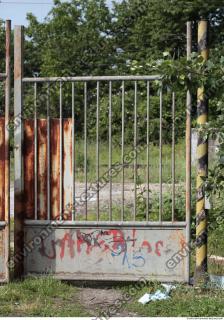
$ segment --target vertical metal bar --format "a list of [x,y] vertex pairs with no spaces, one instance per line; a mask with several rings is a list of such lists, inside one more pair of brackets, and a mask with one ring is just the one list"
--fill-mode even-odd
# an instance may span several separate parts
[[112,221],[112,177],[111,173],[112,163],[112,83],[110,80],[109,85],[109,173],[110,171],[109,180],[109,220]]
[[[190,91],[188,90],[187,94],[186,105],[186,221],[187,225],[186,236],[186,241],[188,245],[190,243],[191,235],[191,120],[192,100],[192,96]],[[187,60],[191,60],[192,44],[192,24],[191,22],[187,22]],[[188,256],[187,271],[187,273],[188,279],[186,279],[189,283],[190,271],[190,253]]]
[[37,182],[38,184],[37,178],[38,180],[37,163],[37,84],[35,81],[34,86],[34,204],[35,220],[37,220],[37,197],[38,191]]
[[150,100],[149,102],[150,96],[150,84],[148,80],[147,82],[147,205],[146,220],[149,221],[149,191],[150,193],[149,186],[149,150],[150,152],[149,147],[149,112],[150,110],[149,111],[150,104],[149,106]]
[[135,87],[134,92],[134,148],[135,152],[134,165],[134,221],[136,220],[137,202],[137,154],[136,150],[137,146],[137,81],[135,81],[134,86]]
[[[195,277],[196,281],[200,279],[205,277],[207,272],[207,210],[205,206],[205,199],[204,180],[208,175],[208,139],[205,140],[203,134],[198,131],[197,158],[198,158],[197,175],[196,191],[197,196],[196,213],[196,268]],[[209,56],[208,41],[208,23],[205,19],[199,22],[198,29],[198,48],[199,52],[205,61],[207,61]],[[198,89],[198,99],[197,110],[198,114],[197,121],[198,126],[200,127],[207,123],[208,119],[208,99],[206,99],[204,86]]]
[[88,219],[88,214],[87,209],[88,211],[87,193],[87,186],[88,188],[87,182],[88,184],[87,177],[87,151],[88,153],[87,146],[87,84],[85,81],[84,86],[84,167],[85,191],[85,216],[87,221]]
[[100,218],[99,211],[99,81],[97,81],[97,98],[96,115],[96,171],[97,189],[97,220],[98,222]]
[[160,185],[159,192],[159,219],[160,223],[162,221],[163,203],[163,182],[162,173],[163,175],[162,166],[162,118],[162,113],[163,109],[162,100],[163,96],[162,95],[162,89],[161,87],[160,96],[160,127],[159,132],[160,130],[159,137],[159,187]]
[[[2,117],[0,117],[0,155],[2,155],[0,158],[0,221],[5,221],[5,161],[4,157],[5,149],[5,119]],[[4,251],[1,252],[1,253],[2,254]]]
[[124,144],[125,126],[125,84],[123,80],[122,82],[122,144],[121,142],[122,146],[122,200],[121,217],[121,221],[124,221]]
[[172,222],[174,222],[175,216],[175,94],[173,91],[172,96]]
[[76,201],[75,182],[75,85],[73,81],[72,83],[72,176],[73,174],[72,196],[73,201],[72,206],[72,220],[73,222],[76,218],[75,214],[76,206],[75,207]]
[[15,197],[14,201],[15,205],[14,212],[15,216],[14,218],[15,222],[14,233],[14,251],[15,263],[14,272],[15,278],[20,278],[23,274],[23,259],[16,259],[16,257],[20,256],[23,251],[24,243],[24,230],[23,226],[24,220],[23,195],[24,188],[23,163],[23,124],[21,119],[23,114],[23,86],[22,82],[23,74],[23,40],[24,42],[23,27],[21,26],[15,26],[14,33],[14,116],[17,121],[14,130],[14,152],[15,166],[14,183]]
[[[11,84],[11,21],[6,19],[6,65],[5,96],[5,220],[8,224],[5,229],[7,242],[6,249],[6,261],[10,260],[9,259],[10,245],[10,164],[9,141],[9,124],[10,106]],[[7,281],[9,277],[9,273],[7,269],[6,274]]]
[[50,124],[51,126],[50,121],[50,83],[48,83],[47,86],[47,214],[48,220],[51,220],[51,180],[51,153],[50,134],[50,129],[51,131]]
[[63,106],[62,89],[62,82],[60,82],[60,220],[63,220]]

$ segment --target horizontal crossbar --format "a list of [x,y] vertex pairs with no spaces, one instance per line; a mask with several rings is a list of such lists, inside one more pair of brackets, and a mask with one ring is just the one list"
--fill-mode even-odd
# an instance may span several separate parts
[[157,227],[164,228],[168,227],[173,228],[181,228],[186,227],[186,222],[168,222],[164,221],[162,222],[144,221],[140,222],[134,221],[125,221],[121,222],[115,221],[66,221],[60,220],[62,221],[56,220],[25,220],[25,225],[28,226],[46,226],[51,225],[57,227],[111,227],[117,228],[122,227],[129,227],[133,228],[134,227],[140,228]]
[[25,83],[46,82],[79,82],[100,81],[148,81],[161,80],[161,76],[157,75],[151,75],[147,76],[93,76],[73,77],[43,77],[23,78],[23,82]]

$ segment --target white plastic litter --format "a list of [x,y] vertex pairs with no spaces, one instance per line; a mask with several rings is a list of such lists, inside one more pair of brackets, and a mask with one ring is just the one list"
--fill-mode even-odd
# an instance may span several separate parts
[[168,284],[161,284],[165,289],[168,294],[169,294],[171,290],[176,289],[176,286]]
[[149,302],[150,301],[150,297],[151,295],[147,293],[143,295],[138,301],[139,302],[143,304],[143,305]]
[[144,305],[149,302],[152,301],[156,301],[169,299],[170,298],[169,294],[171,291],[172,290],[176,288],[175,286],[167,284],[163,284],[161,285],[165,288],[165,292],[160,291],[162,290],[157,290],[155,293],[151,294],[145,293],[138,301],[138,302],[143,304]]

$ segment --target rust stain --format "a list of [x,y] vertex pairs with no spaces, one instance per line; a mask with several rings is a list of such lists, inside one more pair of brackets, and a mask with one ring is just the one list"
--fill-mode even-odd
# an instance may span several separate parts
[[25,119],[24,122],[24,208],[26,208],[25,215],[26,219],[34,219],[35,214],[34,213],[34,121],[30,119]]
[[63,218],[65,220],[71,220],[72,216],[71,215],[72,213],[67,210],[66,209],[67,206],[72,204],[72,119],[64,119],[63,122],[64,141],[63,142],[63,206],[65,213],[64,211]]
[[3,221],[5,220],[5,120],[2,116],[0,119],[0,220]]
[[47,120],[45,119],[38,119],[37,126],[37,134],[38,138],[37,139],[38,143],[37,152],[38,153],[37,160],[38,181],[37,188],[38,192],[37,203],[37,213],[38,219],[42,220],[46,220],[47,218]]
[[50,127],[51,127],[50,133],[51,139],[51,219],[53,220],[57,219],[60,215],[60,137],[60,124],[59,119],[51,119],[51,123]]

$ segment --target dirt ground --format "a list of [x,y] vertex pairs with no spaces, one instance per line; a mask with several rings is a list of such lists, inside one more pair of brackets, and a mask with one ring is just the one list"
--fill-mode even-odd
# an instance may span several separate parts
[[[119,290],[118,290],[110,288],[106,289],[98,288],[90,288],[86,287],[88,288],[81,288],[80,291],[79,296],[79,300],[80,304],[84,306],[88,311],[91,315],[95,317],[101,313],[99,312],[105,311],[110,308],[114,307],[115,302],[119,300],[123,301],[122,294]],[[117,311],[116,316],[121,317],[132,316],[130,317],[137,316],[137,313],[130,312],[124,311]]]
[[[112,197],[113,205],[120,205],[122,200],[122,183],[112,183]],[[125,183],[124,186],[124,192],[125,204],[128,206],[134,203],[134,183]],[[100,209],[104,209],[108,204],[110,193],[109,185],[107,184],[101,189],[99,193],[100,201]],[[76,183],[76,201],[79,202],[81,196],[85,191],[85,183]],[[96,192],[93,192],[88,202],[88,208],[90,211],[96,208],[97,199]],[[10,215],[13,216],[14,214],[14,189],[11,185],[10,192]],[[160,188],[159,184],[149,184],[149,188],[152,194],[159,194],[159,188]],[[143,184],[138,186],[137,193],[142,192],[146,195],[147,185]],[[170,184],[163,184],[163,192],[169,192],[173,186]],[[77,210],[82,213],[84,209],[83,204],[79,207],[78,205]],[[176,189],[184,185],[176,184]],[[87,186],[90,188],[90,185]]]

